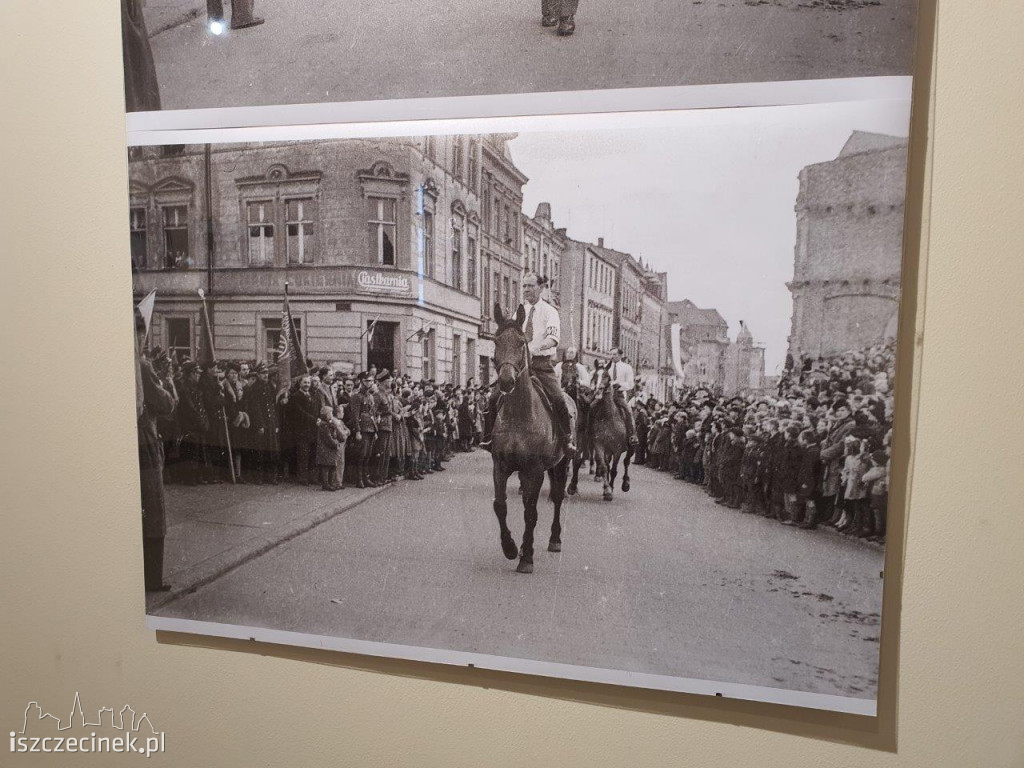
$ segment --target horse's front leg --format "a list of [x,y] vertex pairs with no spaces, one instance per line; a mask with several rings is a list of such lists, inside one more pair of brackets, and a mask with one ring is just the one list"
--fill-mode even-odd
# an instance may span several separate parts
[[628,492],[630,489],[630,480],[628,472],[631,460],[634,454],[632,446],[627,449],[624,459],[623,468],[624,473],[621,487],[623,492]]
[[561,527],[560,516],[561,506],[565,496],[565,486],[569,468],[569,459],[567,458],[548,471],[551,491],[550,496],[554,509],[551,531],[548,548],[550,552],[561,552]]
[[522,544],[519,551],[520,559],[517,568],[518,573],[533,573],[534,532],[538,517],[537,508],[537,503],[545,472],[541,470],[534,472],[519,471],[524,507],[524,532]]
[[517,548],[507,524],[507,511],[506,492],[509,473],[502,463],[496,460],[493,463],[493,477],[494,493],[493,508],[498,520],[500,528],[500,541],[502,550],[505,557],[510,560],[515,559],[517,552]]
[[583,461],[582,454],[578,451],[571,461],[571,467],[566,467],[567,475],[571,468],[571,478],[565,493],[569,495],[575,495],[578,491],[578,477],[580,467]]

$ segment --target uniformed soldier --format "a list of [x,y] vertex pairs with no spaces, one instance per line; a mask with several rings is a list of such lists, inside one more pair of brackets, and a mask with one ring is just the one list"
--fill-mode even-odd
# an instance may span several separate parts
[[359,375],[359,389],[351,395],[350,404],[352,419],[359,429],[354,434],[356,449],[356,459],[357,487],[361,488],[378,486],[370,475],[370,462],[373,455],[377,434],[377,420],[376,381],[365,372]]

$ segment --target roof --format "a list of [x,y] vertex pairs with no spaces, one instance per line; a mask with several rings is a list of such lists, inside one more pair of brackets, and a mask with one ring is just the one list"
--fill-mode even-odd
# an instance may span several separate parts
[[681,301],[667,302],[666,307],[669,313],[675,317],[681,326],[708,325],[721,326],[727,328],[728,324],[716,309],[706,309],[698,308],[691,300],[685,299]]

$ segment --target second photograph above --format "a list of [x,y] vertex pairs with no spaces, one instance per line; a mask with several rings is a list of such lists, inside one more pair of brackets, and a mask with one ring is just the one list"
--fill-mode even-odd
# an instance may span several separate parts
[[127,112],[559,92],[912,75],[918,0],[649,0],[643,3],[614,0],[453,0],[434,4],[415,0],[153,0],[122,0]]

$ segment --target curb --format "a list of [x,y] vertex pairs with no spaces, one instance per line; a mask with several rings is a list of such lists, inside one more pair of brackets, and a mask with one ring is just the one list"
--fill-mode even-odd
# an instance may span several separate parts
[[152,39],[158,35],[171,30],[188,23],[193,20],[199,17],[203,10],[202,6],[198,6],[171,20],[157,27],[149,33],[149,38]]
[[146,613],[153,614],[159,609],[181,598],[194,592],[280,545],[309,531],[321,524],[361,504],[386,490],[390,485],[367,490],[366,494],[343,503],[336,507],[327,507],[312,511],[281,532],[266,536],[259,536],[244,542],[226,552],[208,559],[222,561],[210,568],[188,583],[164,593],[158,593],[152,598],[147,600]]

